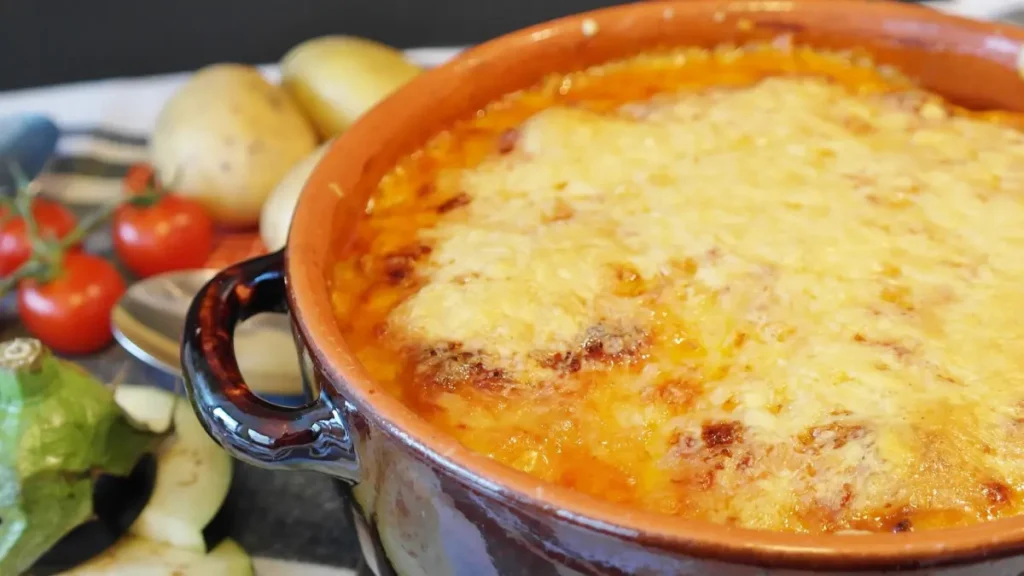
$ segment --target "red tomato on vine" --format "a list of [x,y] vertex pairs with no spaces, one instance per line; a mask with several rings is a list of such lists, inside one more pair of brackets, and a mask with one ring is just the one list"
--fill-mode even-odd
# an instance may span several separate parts
[[19,318],[28,330],[48,347],[57,352],[67,354],[85,354],[101,350],[113,340],[110,325],[111,311],[126,289],[125,282],[112,264],[102,258],[79,252],[65,254],[59,265],[55,276],[43,282],[35,278],[26,278],[19,283],[17,294]]
[[[14,215],[10,209],[0,207],[0,278],[9,275],[30,259],[33,250],[27,231],[25,219]],[[56,239],[64,238],[75,228],[77,221],[75,215],[60,203],[37,197],[32,200],[31,212],[41,237]]]
[[[142,278],[165,272],[203,267],[213,249],[214,233],[213,221],[198,202],[169,193],[160,193],[152,204],[123,204],[114,214],[112,233],[115,251],[120,261],[136,275]],[[153,171],[146,165],[137,165],[130,170],[125,180],[129,193],[137,194],[152,193]]]
[[126,289],[125,283],[112,263],[99,257],[83,253],[76,248],[83,237],[113,217],[112,233],[116,255],[135,274],[143,277],[166,271],[203,267],[213,247],[214,226],[212,220],[196,202],[168,193],[159,186],[150,166],[141,164],[132,168],[124,182],[129,194],[121,202],[104,206],[77,222],[73,214],[59,203],[28,196],[28,182],[20,178],[16,197],[0,206],[0,294],[16,288],[20,320],[29,331],[51,349],[64,354],[87,354],[106,347],[113,339],[110,324],[111,311]]

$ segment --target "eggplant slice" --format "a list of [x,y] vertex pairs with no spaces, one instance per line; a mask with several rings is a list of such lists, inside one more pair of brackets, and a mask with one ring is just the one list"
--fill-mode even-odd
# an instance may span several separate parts
[[96,480],[93,495],[95,518],[77,527],[66,535],[52,548],[38,560],[28,572],[28,576],[51,576],[71,569],[101,554],[114,545],[129,529],[142,512],[149,500],[156,478],[156,458],[148,453],[138,463],[128,477],[102,475]]
[[[73,530],[43,556],[29,571],[29,576],[50,576],[76,568],[93,570],[101,555],[110,563],[112,557],[123,556],[122,548],[134,554],[147,546],[156,546],[172,556],[182,551],[201,557],[214,549],[228,550],[238,546],[228,540],[237,503],[229,496],[233,476],[233,460],[206,435],[188,403],[168,391],[153,387],[122,384],[115,390],[115,399],[125,412],[143,426],[152,430],[167,430],[173,421],[173,435],[157,451],[142,458],[128,477],[103,476],[97,479],[94,492],[95,518]],[[190,565],[195,559],[183,557],[174,561]]]
[[221,512],[233,479],[233,462],[230,456],[210,438],[199,422],[189,402],[182,398],[176,398],[171,392],[157,388],[122,384],[115,393],[115,399],[128,414],[146,422],[173,413],[173,435],[157,452],[157,477],[149,503],[130,530],[132,535],[205,554],[223,535],[223,524],[230,519],[229,512]]

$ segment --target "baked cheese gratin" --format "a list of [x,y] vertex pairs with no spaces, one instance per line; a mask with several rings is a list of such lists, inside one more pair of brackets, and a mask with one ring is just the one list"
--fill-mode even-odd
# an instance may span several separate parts
[[648,54],[549,79],[495,102],[406,157],[381,182],[351,243],[331,274],[333,306],[349,344],[372,376],[417,413],[471,449],[528,474],[593,496],[651,511],[745,527],[799,532],[908,531],[969,524],[1016,514],[1024,504],[1024,125],[1010,113],[968,113],[862,57],[777,45]]

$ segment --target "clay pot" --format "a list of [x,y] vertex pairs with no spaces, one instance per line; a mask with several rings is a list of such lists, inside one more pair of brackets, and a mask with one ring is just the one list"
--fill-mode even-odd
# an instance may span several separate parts
[[[566,72],[657,47],[749,42],[791,34],[794,42],[829,49],[860,47],[957,103],[968,106],[1024,111],[1023,29],[960,19],[916,5],[852,0],[773,0],[738,2],[697,0],[682,2],[641,2],[569,17],[516,32],[467,51],[449,63],[422,75],[375,108],[339,137],[307,183],[294,218],[286,254],[278,253],[230,268],[210,283],[193,305],[182,353],[192,402],[211,435],[238,458],[266,467],[317,470],[352,482],[357,525],[370,563],[379,574],[473,575],[662,574],[737,576],[796,574],[806,571],[876,574],[900,568],[922,574],[1024,575],[1024,517],[953,529],[900,534],[808,535],[748,530],[654,514],[598,500],[533,478],[472,452],[435,429],[377,386],[352,355],[333,317],[326,279],[338,249],[345,244],[377,183],[400,157],[422,145],[430,136],[508,92],[529,86],[549,72]],[[300,345],[308,356],[311,385],[320,393],[316,401],[302,408],[283,408],[258,399],[242,384],[229,336],[238,321],[258,312],[290,310]]]

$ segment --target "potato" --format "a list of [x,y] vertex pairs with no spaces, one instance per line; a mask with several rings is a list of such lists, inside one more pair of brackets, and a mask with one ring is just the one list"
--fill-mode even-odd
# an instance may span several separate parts
[[332,143],[333,139],[322,145],[316,150],[294,166],[278,184],[267,199],[263,206],[260,219],[260,236],[265,246],[271,251],[275,251],[284,247],[286,243],[291,220],[301,192],[311,173]]
[[420,73],[422,69],[406,60],[402,53],[388,46],[366,39],[343,36],[328,36],[310,40],[298,45],[286,54],[281,63],[282,84],[312,119],[323,138],[329,138],[343,131],[357,118],[385,97]]
[[238,64],[216,64],[200,70],[172,96],[160,113],[150,144],[151,160],[161,180],[180,194],[198,199],[218,223],[233,226],[245,226],[257,223],[263,203],[274,187],[293,165],[315,149],[318,142],[315,130],[284,90],[267,82],[256,68]]

